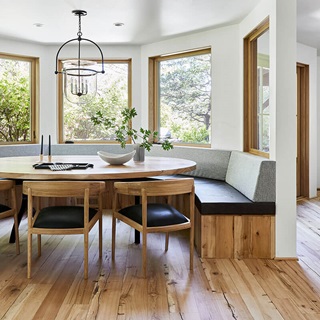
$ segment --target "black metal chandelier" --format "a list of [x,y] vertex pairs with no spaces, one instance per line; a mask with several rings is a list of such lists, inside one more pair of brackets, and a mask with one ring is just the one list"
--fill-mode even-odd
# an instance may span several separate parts
[[[66,41],[59,49],[56,56],[56,67],[55,74],[63,74],[63,89],[66,99],[72,103],[85,103],[91,100],[96,95],[97,89],[97,73],[104,74],[104,60],[102,51],[98,45],[93,41],[82,37],[81,24],[81,17],[87,15],[87,12],[83,10],[73,10],[72,12],[74,15],[79,17],[79,30],[78,28],[77,38]],[[81,59],[81,41],[86,41],[96,46],[101,56],[101,70],[97,70],[97,62]],[[59,55],[62,48],[73,41],[78,41],[78,55],[77,59],[62,61],[62,71],[58,71],[58,65]]]

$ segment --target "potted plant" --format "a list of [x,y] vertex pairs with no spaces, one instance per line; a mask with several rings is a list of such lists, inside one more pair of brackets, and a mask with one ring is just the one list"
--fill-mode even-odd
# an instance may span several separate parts
[[[125,147],[129,138],[131,138],[132,143],[135,145],[136,154],[133,160],[140,161],[144,161],[144,150],[150,151],[152,146],[152,142],[158,137],[158,132],[147,129],[140,128],[139,131],[135,129],[131,128],[131,122],[133,118],[137,115],[136,108],[126,108],[120,112],[122,117],[121,122],[114,117],[110,118],[103,115],[102,111],[98,111],[95,116],[92,116],[91,119],[93,121],[94,125],[98,125],[102,124],[106,129],[114,129],[114,133],[116,137],[116,141],[118,141],[123,149]],[[167,139],[161,143],[163,150],[169,150],[173,148],[172,143]]]

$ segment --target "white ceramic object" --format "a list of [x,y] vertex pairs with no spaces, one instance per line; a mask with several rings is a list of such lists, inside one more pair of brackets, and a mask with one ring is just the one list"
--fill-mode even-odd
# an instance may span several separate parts
[[132,159],[134,155],[136,152],[134,149],[132,152],[124,154],[115,154],[102,151],[98,151],[97,153],[102,160],[112,165],[120,165],[125,163]]

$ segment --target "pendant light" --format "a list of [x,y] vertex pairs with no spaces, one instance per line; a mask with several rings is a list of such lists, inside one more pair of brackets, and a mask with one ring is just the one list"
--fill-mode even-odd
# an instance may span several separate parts
[[[81,23],[81,17],[87,15],[87,12],[83,10],[73,10],[72,13],[79,18],[79,27],[77,35],[77,38],[66,41],[59,49],[56,56],[56,67],[55,74],[63,74],[63,89],[66,99],[70,102],[76,104],[86,103],[93,99],[97,91],[97,73],[105,74],[104,63],[102,50],[100,48],[93,40],[82,38]],[[98,70],[98,65],[96,61],[85,60],[81,58],[81,44],[82,40],[88,42],[97,48],[101,56],[101,70]],[[77,59],[62,61],[62,71],[58,71],[58,60],[61,49],[66,45],[74,41],[78,41],[78,52]]]

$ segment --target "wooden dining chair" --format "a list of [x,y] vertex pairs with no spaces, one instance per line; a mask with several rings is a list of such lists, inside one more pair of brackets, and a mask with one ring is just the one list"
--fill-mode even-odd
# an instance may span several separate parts
[[16,202],[16,195],[15,182],[14,180],[0,179],[0,192],[4,192],[5,191],[9,192],[8,196],[9,200],[10,203],[6,204],[0,204],[0,219],[6,218],[9,217],[13,217],[14,219],[15,243],[16,241],[16,254],[20,254],[19,232],[18,225],[18,214]]
[[[190,229],[190,270],[193,270],[194,232],[194,182],[193,178],[185,178],[183,179],[176,179],[152,181],[124,182],[114,182],[114,189],[113,210],[112,227],[112,259],[115,259],[116,219],[118,219],[129,225],[138,231],[142,233],[142,260],[143,276],[146,277],[147,271],[147,233],[162,232],[166,233],[165,250],[168,251],[169,236],[169,232],[185,229]],[[141,204],[137,204],[125,207],[122,207],[119,201],[119,195],[129,195],[141,197]],[[173,206],[173,195],[185,195],[184,201],[187,213],[185,216]],[[166,198],[166,202],[157,201],[157,197]]]
[[[31,279],[32,242],[32,234],[38,234],[38,256],[41,255],[41,234],[54,235],[84,234],[84,279],[88,279],[88,250],[89,232],[96,223],[99,222],[99,256],[101,259],[102,253],[102,194],[105,189],[105,183],[96,181],[23,181],[23,193],[28,196],[28,225],[27,276]],[[41,206],[41,198],[66,198],[69,197],[81,197],[83,200],[83,206],[74,205]],[[91,208],[89,204],[90,197],[98,197],[98,208]],[[35,213],[32,208],[36,208]]]

